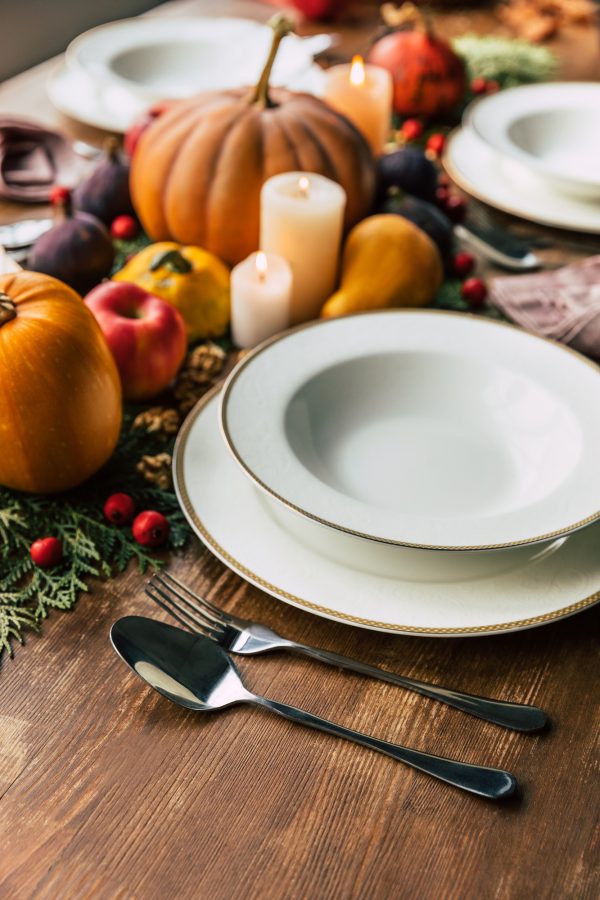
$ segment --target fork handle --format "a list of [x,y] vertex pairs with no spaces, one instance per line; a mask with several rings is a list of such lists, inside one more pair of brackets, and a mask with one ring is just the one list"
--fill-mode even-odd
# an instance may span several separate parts
[[297,723],[308,726],[359,744],[368,748],[387,755],[394,759],[447,783],[474,794],[490,799],[502,799],[510,796],[517,790],[517,781],[511,773],[503,770],[464,763],[447,758],[434,755],[381,740],[345,727],[292,706],[255,695],[248,702],[261,706]]
[[494,724],[522,732],[533,732],[543,729],[548,721],[545,713],[538,707],[490,699],[411,679],[333,652],[288,641],[285,646],[289,650],[303,654],[329,664],[390,683],[429,697]]

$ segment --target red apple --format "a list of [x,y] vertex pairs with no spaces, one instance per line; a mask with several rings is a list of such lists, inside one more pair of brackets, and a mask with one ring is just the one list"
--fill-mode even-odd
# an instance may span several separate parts
[[171,305],[137,285],[127,282],[105,281],[92,290],[85,298],[85,302],[94,315],[102,330],[115,359],[121,378],[125,399],[140,401],[150,399],[166,388],[175,376],[184,358],[187,347],[187,337],[185,323],[180,313]]

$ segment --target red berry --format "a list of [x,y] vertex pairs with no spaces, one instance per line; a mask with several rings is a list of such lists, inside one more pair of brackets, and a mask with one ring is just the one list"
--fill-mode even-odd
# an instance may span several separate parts
[[445,135],[441,133],[435,133],[430,135],[426,143],[426,149],[436,156],[440,156],[443,152],[446,141]]
[[471,82],[471,90],[474,94],[478,95],[485,94],[487,90],[488,81],[483,77],[475,77]]
[[467,206],[467,202],[464,198],[453,195],[449,195],[444,206],[444,211],[451,221],[457,223],[462,221],[466,214]]
[[462,278],[466,278],[473,270],[475,263],[475,259],[472,254],[463,251],[455,254],[453,258],[453,270],[457,277]]
[[489,80],[486,85],[486,94],[492,94],[498,92],[500,89],[500,85],[498,81],[494,80]]
[[400,131],[404,139],[409,142],[416,140],[422,136],[424,128],[421,122],[418,119],[410,118],[405,120],[401,127]]
[[478,278],[470,278],[463,282],[461,289],[461,295],[472,307],[483,307],[487,296],[487,288],[484,282]]
[[115,238],[125,240],[131,240],[135,238],[138,232],[138,225],[135,219],[129,215],[120,215],[113,220],[110,229],[112,237]]
[[55,185],[51,190],[49,194],[49,200],[52,205],[57,206],[64,205],[69,202],[71,195],[71,190],[65,186]]
[[61,541],[57,537],[48,536],[50,537],[41,538],[32,543],[30,550],[30,556],[34,563],[41,568],[49,568],[53,567],[59,563],[63,556],[63,550]]
[[136,541],[143,546],[150,547],[157,547],[165,543],[168,537],[170,528],[168,521],[164,515],[157,511],[147,510],[137,515],[133,523],[132,529],[132,533]]
[[107,520],[113,524],[118,525],[124,524],[131,521],[135,513],[135,504],[131,496],[125,493],[115,493],[108,498],[105,503],[103,509],[104,515]]

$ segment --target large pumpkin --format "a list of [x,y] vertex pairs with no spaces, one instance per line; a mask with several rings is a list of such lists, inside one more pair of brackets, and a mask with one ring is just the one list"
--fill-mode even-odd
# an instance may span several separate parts
[[428,118],[452,116],[457,110],[464,97],[466,85],[466,73],[463,61],[453,50],[448,42],[434,33],[426,16],[411,3],[406,3],[396,10],[392,4],[386,3],[382,8],[382,14],[386,23],[392,30],[376,41],[368,55],[368,62],[389,69],[394,81],[394,109],[400,116],[421,116]]
[[72,488],[85,480],[105,463],[116,445],[121,425],[121,388],[116,366],[98,324],[79,296],[62,282],[42,274],[23,271],[0,276],[0,484],[22,491],[50,493]]
[[130,183],[133,202],[145,230],[155,241],[170,240],[204,247],[233,265],[258,248],[260,190],[265,180],[278,173],[295,170],[320,173],[341,184],[347,192],[346,226],[351,226],[371,210],[375,184],[375,164],[366,140],[348,120],[315,96],[268,87],[268,80],[279,42],[291,26],[280,17],[274,25],[274,43],[257,88],[205,93],[175,105],[150,124],[139,140],[133,157]]

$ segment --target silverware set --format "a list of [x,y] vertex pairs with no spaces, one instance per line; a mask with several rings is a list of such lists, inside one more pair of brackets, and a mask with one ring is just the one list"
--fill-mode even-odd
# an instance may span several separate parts
[[512,795],[517,789],[516,777],[507,771],[464,763],[384,741],[329,721],[306,711],[251,693],[245,686],[229,654],[254,655],[279,650],[302,654],[327,664],[378,679],[431,698],[500,726],[523,732],[537,732],[548,724],[545,713],[536,707],[477,696],[402,676],[329,651],[288,640],[261,623],[249,621],[225,612],[197,594],[175,577],[166,572],[152,576],[145,590],[148,597],[176,620],[184,630],[148,618],[132,616],[118,620],[111,628],[111,640],[116,651],[135,672],[161,694],[177,704],[199,711],[214,711],[240,702],[260,706],[301,724],[347,739],[384,754],[459,788],[489,799],[501,799]]

